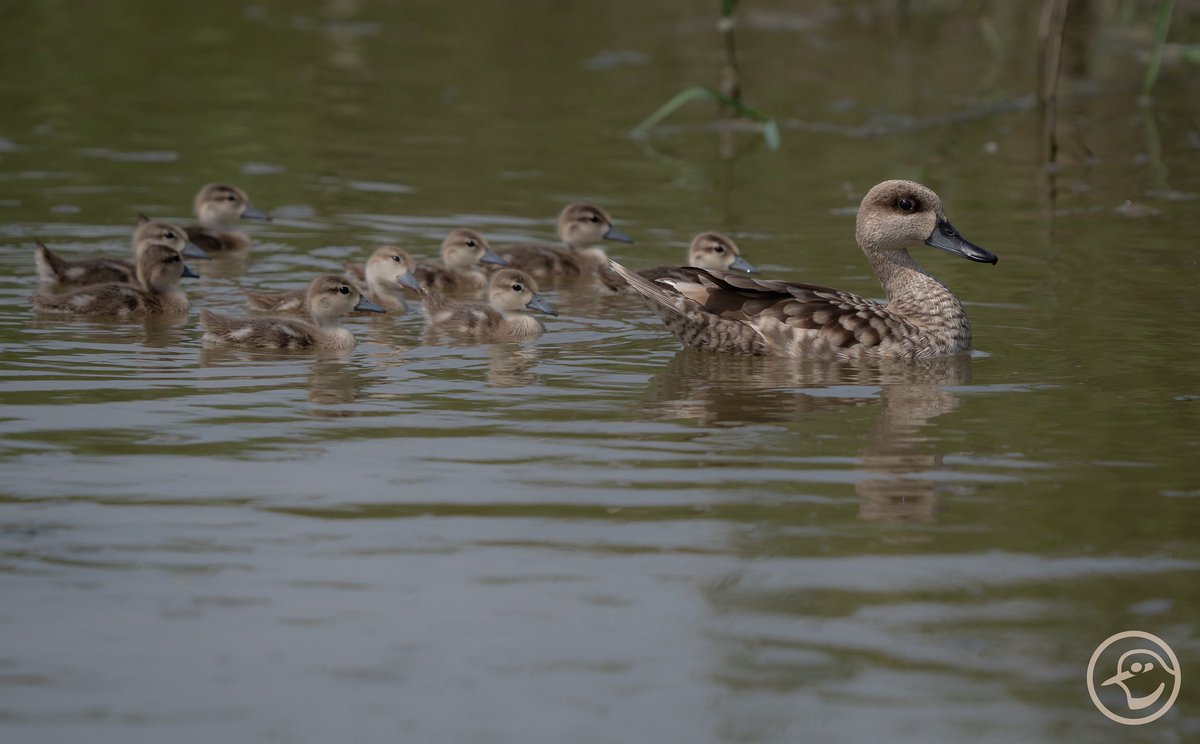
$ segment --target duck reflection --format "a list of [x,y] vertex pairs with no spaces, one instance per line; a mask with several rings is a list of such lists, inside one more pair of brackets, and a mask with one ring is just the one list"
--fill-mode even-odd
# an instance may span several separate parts
[[493,344],[489,349],[489,367],[487,379],[490,384],[499,387],[514,387],[531,385],[537,382],[538,376],[534,370],[540,357],[535,346],[511,343]]
[[[301,353],[278,350],[250,350],[233,347],[204,345],[200,350],[200,367],[237,367],[249,378],[255,378],[257,369],[264,369],[262,374],[277,378],[282,374],[277,364],[308,366],[305,381],[308,401],[321,406],[331,406],[356,402],[362,397],[363,391],[376,380],[373,376],[366,373],[354,362],[352,351],[325,351],[317,353]],[[334,408],[315,408],[310,411],[313,415],[334,417],[354,414]],[[286,379],[292,375],[289,367],[281,371]]]
[[760,423],[790,423],[849,407],[880,406],[880,412],[863,437],[866,445],[859,455],[866,477],[854,484],[860,500],[860,519],[899,522],[928,522],[936,516],[939,492],[948,487],[921,475],[943,467],[943,455],[923,446],[932,440],[921,432],[931,419],[954,410],[961,401],[948,387],[969,383],[971,358],[966,354],[920,363],[856,365],[832,363],[805,363],[783,358],[722,355],[684,349],[648,385],[642,411],[655,418],[693,419],[709,427],[734,427]]

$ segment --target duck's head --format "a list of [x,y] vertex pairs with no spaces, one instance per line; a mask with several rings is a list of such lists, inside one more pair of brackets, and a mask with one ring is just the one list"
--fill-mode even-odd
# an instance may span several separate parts
[[201,224],[208,225],[222,225],[231,223],[239,219],[249,219],[270,220],[267,215],[252,205],[244,191],[233,185],[221,183],[212,183],[203,187],[196,196],[194,204],[196,214]]
[[390,289],[398,290],[402,288],[407,288],[419,291],[420,288],[412,272],[415,267],[414,261],[406,251],[394,245],[387,245],[377,249],[366,263],[365,274],[369,282],[376,282]]
[[152,220],[143,214],[139,213],[138,219],[133,235],[133,244],[135,255],[140,256],[147,245],[155,244],[166,245],[173,248],[186,258],[206,260],[210,258],[207,252],[190,242],[186,231],[178,225],[158,220]]
[[354,284],[342,277],[334,275],[326,275],[313,279],[306,292],[306,302],[311,316],[319,322],[333,320],[357,310],[376,312],[385,312],[385,310],[363,296]]
[[940,199],[935,192],[917,182],[902,180],[889,180],[876,185],[863,198],[857,215],[856,234],[860,246],[869,251],[904,251],[915,245],[924,244],[950,252],[973,261],[995,264],[998,259],[994,254],[964,239],[945,217]]
[[475,231],[468,229],[455,229],[448,234],[441,245],[441,256],[446,266],[458,270],[464,270],[482,264],[507,265],[507,261],[493,251],[485,238]]
[[168,292],[175,288],[182,277],[194,278],[199,277],[184,264],[181,253],[172,246],[163,244],[147,244],[142,250],[138,260],[136,270],[139,281],[147,288],[157,292]]
[[528,308],[552,315],[558,314],[538,293],[537,283],[527,274],[515,269],[503,269],[494,274],[489,285],[489,302],[497,309],[510,312]]
[[688,265],[708,270],[756,272],[755,267],[741,257],[739,249],[732,239],[718,233],[706,232],[698,235],[692,240],[688,253]]
[[591,205],[577,203],[566,206],[560,214],[558,221],[558,230],[560,237],[565,244],[572,246],[591,246],[603,240],[611,240],[626,243],[634,243],[632,239],[614,226],[612,218],[602,208]]

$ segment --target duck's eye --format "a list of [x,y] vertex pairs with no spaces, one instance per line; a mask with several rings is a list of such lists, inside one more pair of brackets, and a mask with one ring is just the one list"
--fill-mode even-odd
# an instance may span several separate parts
[[175,263],[181,261],[181,257],[177,254],[175,254],[166,259],[166,263]]
[[164,234],[167,239],[172,239],[172,240],[176,238],[175,234],[171,231],[168,231]]
[[233,202],[237,201],[237,197],[233,195],[229,195],[225,197],[226,202],[227,201]]
[[523,289],[522,285],[518,283],[516,283],[512,285],[512,290],[515,292],[521,292]]
[[394,255],[390,258],[395,262],[401,262],[401,257],[397,255]]
[[719,254],[725,252],[725,247],[721,245],[718,244],[713,246],[713,250],[717,253]]
[[906,198],[900,198],[895,205],[902,211],[910,212],[914,210],[915,206],[914,202]]
[[598,223],[601,221],[599,216],[594,214],[589,217],[589,220],[593,223]]
[[339,288],[339,292],[344,295],[348,295],[350,292],[350,288],[344,285]]
[[472,239],[468,239],[465,243],[467,247],[471,248],[475,248],[477,245],[476,241]]

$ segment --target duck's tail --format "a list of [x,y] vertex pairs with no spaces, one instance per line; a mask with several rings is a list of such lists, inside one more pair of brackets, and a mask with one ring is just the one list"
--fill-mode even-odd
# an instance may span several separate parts
[[655,308],[667,311],[682,316],[686,316],[681,297],[677,292],[670,291],[653,281],[625,268],[611,258],[608,262],[608,268],[614,273],[621,278],[635,291],[651,302]]
[[68,267],[66,262],[40,240],[35,239],[35,252],[34,257],[37,274],[41,283],[49,285],[60,283]]

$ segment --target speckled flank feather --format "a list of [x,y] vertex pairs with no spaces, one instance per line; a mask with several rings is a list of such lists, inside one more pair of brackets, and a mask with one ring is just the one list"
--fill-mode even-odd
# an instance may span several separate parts
[[958,242],[950,250],[973,260],[994,263],[996,257],[962,240],[945,219],[937,195],[918,183],[892,180],[876,186],[864,199],[859,211],[857,230],[859,241],[890,299],[884,304],[846,292],[810,284],[753,279],[741,274],[685,267],[653,282],[614,263],[611,268],[629,282],[633,289],[650,301],[669,330],[689,346],[723,352],[778,355],[817,360],[850,360],[866,358],[910,359],[943,356],[968,350],[971,342],[971,328],[960,301],[943,285],[921,269],[906,251],[909,246],[937,240],[936,230]]
[[313,321],[287,318],[242,318],[223,315],[207,310],[201,312],[200,319],[205,331],[204,341],[252,348],[271,349],[307,349],[348,350],[355,346],[355,338],[351,332],[340,325],[340,318],[353,311],[360,300],[361,294],[352,282],[342,277],[326,275],[314,279],[306,289],[305,300],[308,315]]
[[607,275],[607,254],[595,244],[607,239],[631,242],[628,238],[614,228],[612,218],[601,208],[586,204],[571,204],[564,208],[558,219],[558,233],[563,247],[538,243],[516,244],[497,249],[497,253],[507,260],[510,268],[522,271],[538,280],[545,280],[552,277],[572,278],[598,276],[606,287],[617,289],[622,287],[612,275]]
[[184,265],[178,253],[171,247],[159,245],[147,246],[140,260],[136,284],[109,283],[79,287],[57,295],[42,288],[32,296],[32,302],[39,310],[82,315],[105,316],[121,318],[138,318],[153,315],[187,313],[188,301],[178,285]]
[[[537,286],[533,279],[523,272],[512,269],[503,269],[494,274],[489,286],[489,305],[457,301],[435,290],[425,290],[423,301],[430,327],[449,334],[484,341],[497,341],[531,339],[540,335],[545,330],[540,322],[520,311],[537,294]],[[514,286],[520,286],[522,290],[512,291]]]

